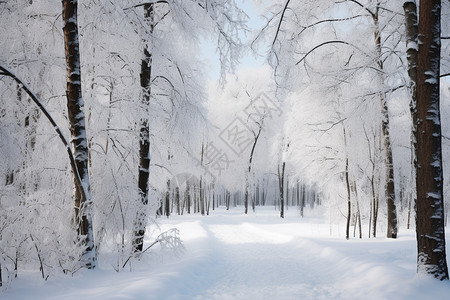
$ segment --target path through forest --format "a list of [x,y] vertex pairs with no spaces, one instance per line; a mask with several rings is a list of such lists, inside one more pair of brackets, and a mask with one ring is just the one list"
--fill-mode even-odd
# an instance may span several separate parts
[[51,278],[44,283],[38,279],[38,274],[31,273],[13,282],[11,289],[4,296],[8,299],[111,299],[208,300],[267,299],[273,300],[316,299],[442,299],[450,293],[450,285],[432,279],[418,278],[415,273],[416,261],[414,231],[402,229],[398,240],[390,240],[383,238],[345,241],[344,236],[344,226],[335,226],[331,228],[327,221],[320,217],[300,217],[297,211],[289,210],[285,219],[279,219],[277,211],[269,208],[260,209],[255,213],[244,215],[238,207],[230,211],[220,209],[212,212],[210,216],[177,216],[160,220],[162,231],[175,227],[179,229],[186,248],[185,253],[179,258],[156,250],[141,262],[133,264],[133,272],[125,271],[117,273],[111,269],[111,264],[103,260],[101,269],[79,273],[73,278],[67,277]]
[[[163,220],[163,228],[178,227],[185,242],[188,255],[182,259],[184,267],[178,270],[178,274],[167,280],[158,291],[156,299],[285,299],[423,299],[434,282],[417,278],[415,274],[416,262],[415,231],[402,229],[402,234],[398,240],[389,240],[383,237],[375,239],[351,240],[347,242],[344,238],[344,226],[330,226],[323,216],[300,218],[297,210],[288,211],[286,219],[279,219],[278,212],[270,208],[264,208],[245,216],[238,207],[230,211],[220,209],[205,217],[184,216]],[[436,297],[450,291],[450,286],[437,284],[432,291]],[[182,281],[182,289],[178,287]]]

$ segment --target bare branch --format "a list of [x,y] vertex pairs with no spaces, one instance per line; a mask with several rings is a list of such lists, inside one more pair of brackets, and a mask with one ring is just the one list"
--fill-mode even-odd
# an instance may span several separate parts
[[369,15],[356,15],[351,17],[346,18],[328,19],[318,21],[318,22],[311,24],[303,28],[297,35],[297,36],[301,35],[304,31],[308,29],[318,25],[322,23],[324,23],[331,22],[329,23],[335,22],[339,22],[351,20],[361,17],[365,17]]
[[359,6],[365,10],[370,14],[371,14],[372,18],[375,18],[375,13],[374,13],[369,9],[358,1],[354,0],[344,0],[346,1],[337,2],[339,3],[350,2],[354,3]]
[[296,64],[297,65],[306,59],[307,56],[317,49],[323,46],[330,44],[344,44],[352,47],[358,50],[368,57],[370,57],[369,55],[362,50],[356,46],[352,44],[345,41],[337,40],[330,40],[332,41],[327,41],[320,44],[316,46],[306,53]]
[[139,4],[126,8],[123,9],[125,10],[129,10],[129,9],[141,7],[147,5],[152,5],[162,3],[168,4],[169,6],[169,2],[165,0],[159,0],[155,1],[147,2]]
[[281,26],[282,22],[283,22],[284,16],[289,4],[290,0],[287,0],[282,11],[280,19],[278,23],[277,29],[276,32],[274,39],[272,43],[272,47],[274,45],[277,39]]

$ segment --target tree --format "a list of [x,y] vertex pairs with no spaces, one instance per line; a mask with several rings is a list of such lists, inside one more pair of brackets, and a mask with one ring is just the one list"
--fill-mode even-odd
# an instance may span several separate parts
[[418,33],[419,41],[417,71],[417,165],[416,185],[417,193],[416,224],[417,246],[417,272],[421,274],[429,274],[440,280],[449,280],[446,258],[444,216],[442,160],[440,110],[440,64],[441,0],[431,0],[429,1],[420,1]]
[[[417,111],[416,107],[417,103],[417,74],[418,36],[417,7],[415,1],[405,1],[403,6],[405,17],[406,52],[407,58],[407,68],[409,79],[408,89],[410,96],[410,111],[412,123],[411,126],[411,145],[410,143],[411,150],[410,154],[411,172],[411,179],[414,178],[414,185],[415,183],[415,177],[417,173],[417,145],[416,141],[417,129]],[[415,191],[415,186],[410,188],[408,203],[408,208],[407,227],[409,230],[411,215],[411,206],[416,203]]]
[[[148,48],[151,46],[146,42],[143,53],[143,57],[141,63],[140,82],[142,90],[141,102],[144,109],[146,112],[140,121],[139,157],[138,172],[138,190],[141,204],[144,208],[148,203],[150,160],[150,140],[149,117],[148,111],[150,102],[151,92],[152,58],[152,53]],[[146,222],[145,221],[146,215],[144,209],[137,211],[137,214],[135,228],[133,239],[133,252],[142,252],[143,248],[143,242],[145,231]],[[149,29],[148,35],[152,36],[154,27],[154,8],[155,4],[144,4],[145,20]]]
[[280,217],[284,219],[285,203],[285,177],[285,168],[286,162],[282,161],[278,167],[278,185],[280,204]]
[[81,243],[85,248],[81,261],[84,266],[90,269],[96,267],[96,251],[94,245],[94,240],[91,210],[92,202],[90,195],[90,184],[88,168],[88,143],[86,135],[84,105],[81,88],[81,67],[78,28],[77,16],[78,4],[77,0],[62,0],[62,14],[64,25],[63,29],[66,61],[67,81],[67,87],[66,91],[68,115],[70,126],[72,149],[75,158],[77,170],[81,180],[81,185],[75,184],[74,201],[75,199],[75,221],[78,232],[78,236]]
[[250,153],[249,157],[248,166],[248,172],[246,172],[245,179],[245,185],[244,206],[244,213],[247,214],[248,210],[249,195],[250,183],[250,177],[252,173],[251,170],[252,166],[252,162],[255,151],[255,148],[261,133],[261,131],[263,127],[264,121],[264,117],[262,117],[260,121],[256,123],[258,127],[256,132],[252,131],[253,135],[253,142]]
[[[154,139],[155,132],[162,129],[157,125],[164,124],[171,138],[164,137],[165,148],[172,144],[177,144],[170,129],[177,125],[181,128],[180,133],[185,130],[184,125],[169,123],[177,120],[179,114],[187,119],[190,114],[198,117],[199,111],[196,101],[200,102],[202,98],[199,86],[193,82],[193,78],[200,80],[195,67],[188,65],[196,55],[185,51],[188,45],[195,49],[200,36],[208,35],[217,37],[217,48],[220,53],[222,72],[233,69],[241,51],[241,45],[238,33],[245,28],[245,17],[243,13],[236,5],[234,1],[217,0],[213,1],[189,1],[158,1],[135,5],[127,10],[143,12],[143,19],[135,20],[137,24],[145,24],[140,28],[144,49],[140,63],[140,88],[139,135],[139,149],[138,180],[139,204],[141,208],[137,213],[133,235],[133,251],[137,253],[142,251],[146,224],[146,217],[145,212],[149,199],[150,157],[151,149],[156,149],[161,152],[161,147]],[[178,51],[182,46],[184,51]],[[188,137],[183,133],[185,140]],[[189,106],[195,108],[189,110]],[[201,199],[204,195],[202,190]]]
[[[397,213],[395,201],[395,193],[394,172],[392,148],[390,134],[389,114],[386,96],[384,90],[379,93],[380,97],[382,118],[382,130],[385,152],[386,150],[385,159],[385,165],[387,174],[386,179],[386,193],[385,193],[387,205],[387,238],[396,238],[398,230],[397,217]],[[381,1],[377,1],[375,9],[372,11],[366,8],[366,10],[371,16],[375,27],[374,34],[377,57],[377,62],[381,84],[383,87],[385,83],[384,72],[384,61],[382,49],[381,30],[379,20],[380,17]],[[359,2],[353,1],[359,5]]]
[[[380,134],[383,138],[384,163],[376,166],[377,172],[383,173],[382,178],[384,182],[384,195],[387,211],[387,237],[396,238],[398,229],[395,195],[394,160],[391,138],[389,103],[393,92],[401,88],[392,82],[398,77],[401,69],[397,57],[398,47],[400,39],[399,30],[402,24],[394,6],[387,1],[377,0],[360,1],[350,0],[347,1],[325,1],[307,2],[279,1],[272,6],[272,15],[267,16],[267,22],[255,40],[256,42],[269,35],[272,42],[268,52],[268,59],[273,68],[279,91],[284,89],[284,94],[300,91],[317,80],[319,89],[333,91],[339,86],[343,91],[345,101],[353,99],[354,110],[358,110],[362,105],[379,110],[373,112],[381,129]],[[336,101],[335,93],[329,92],[327,96],[332,101]],[[398,70],[390,69],[394,64]],[[369,102],[380,103],[376,106]]]

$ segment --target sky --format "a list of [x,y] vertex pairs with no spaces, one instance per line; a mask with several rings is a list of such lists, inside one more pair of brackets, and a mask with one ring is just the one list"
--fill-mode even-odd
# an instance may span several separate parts
[[[217,81],[220,76],[220,65],[219,58],[214,41],[210,40],[203,40],[201,48],[202,52],[201,55],[204,59],[205,64],[207,66],[206,74],[209,81]],[[257,10],[254,4],[254,1],[244,0],[237,0],[237,4],[243,9],[248,16],[248,21],[247,25],[250,30],[246,36],[242,35],[242,40],[249,43],[254,35],[253,31],[262,27],[264,23]],[[265,58],[261,56],[256,56],[248,46],[248,50],[244,54],[236,71],[248,68],[257,68],[263,66],[266,62]]]

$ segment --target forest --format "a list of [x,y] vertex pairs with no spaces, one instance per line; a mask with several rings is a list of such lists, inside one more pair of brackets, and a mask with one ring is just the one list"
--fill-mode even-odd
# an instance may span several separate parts
[[[296,237],[296,230],[310,230],[318,217],[329,227],[329,234],[348,243],[348,249],[363,247],[368,240],[402,244],[402,237],[415,237],[410,251],[415,255],[415,274],[448,282],[445,235],[450,203],[450,93],[450,1],[420,0],[297,0],[89,0],[0,0],[0,295],[16,288],[13,282],[30,273],[45,283],[61,276],[71,278],[99,270],[134,271],[158,250],[181,254],[189,251],[176,222],[184,229],[186,222],[224,222],[232,216],[259,223],[271,217],[275,225],[267,235],[276,239],[279,224],[296,223],[286,230]],[[247,299],[240,296],[216,299]],[[229,234],[239,236],[238,230]]]

